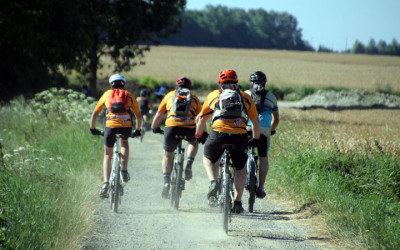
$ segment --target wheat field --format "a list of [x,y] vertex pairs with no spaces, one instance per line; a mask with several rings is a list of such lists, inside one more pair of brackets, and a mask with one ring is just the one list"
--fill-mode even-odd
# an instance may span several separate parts
[[[188,76],[196,85],[196,80],[217,84],[218,74],[221,70],[229,68],[237,71],[240,81],[248,82],[249,75],[256,70],[262,70],[267,74],[268,82],[280,86],[309,86],[320,87],[329,86],[355,88],[373,90],[379,87],[383,88],[388,85],[395,91],[400,91],[400,57],[301,52],[270,50],[186,47],[160,46],[151,48],[150,52],[145,52],[145,65],[141,65],[128,72],[122,72],[127,76],[133,76],[137,77],[150,76],[172,82],[181,76]],[[282,123],[290,123],[293,128],[293,138],[324,148],[330,147],[334,144],[342,152],[361,151],[382,151],[397,154],[400,158],[400,110],[355,110],[331,111],[319,109],[311,110],[280,109]],[[112,73],[104,68],[101,73],[105,77]]]
[[[233,69],[237,71],[240,81],[247,82],[251,73],[257,70],[263,70],[267,75],[268,81],[278,86],[312,86],[319,87],[330,86],[356,88],[374,90],[378,87],[382,88],[389,85],[394,91],[400,91],[400,57],[322,53],[250,49],[238,49],[195,47],[157,46],[144,53],[145,64],[134,67],[130,72],[122,72],[128,76],[142,77],[151,76],[171,82],[182,76],[186,76],[192,79],[194,83],[198,80],[211,83],[217,83],[218,73],[224,69]],[[111,73],[111,67],[106,67],[100,71],[100,75],[105,77]],[[106,59],[106,65],[109,64]]]

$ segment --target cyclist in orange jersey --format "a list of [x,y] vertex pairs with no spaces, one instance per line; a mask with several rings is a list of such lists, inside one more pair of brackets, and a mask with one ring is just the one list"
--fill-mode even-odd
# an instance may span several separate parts
[[[106,115],[106,121],[104,135],[104,149],[103,170],[104,182],[100,191],[100,198],[106,198],[109,182],[108,184],[111,168],[111,160],[113,153],[113,146],[115,142],[115,134],[122,134],[121,143],[121,151],[122,171],[121,171],[123,182],[127,182],[130,178],[127,170],[129,155],[129,147],[128,138],[131,137],[140,136],[142,119],[138,104],[134,95],[127,91],[127,104],[126,102],[127,109],[120,113],[115,113],[111,112],[110,107],[111,95],[114,90],[124,90],[126,81],[125,77],[119,74],[115,74],[109,77],[109,82],[111,89],[106,91],[99,100],[93,112],[91,117],[90,130],[93,135],[99,135],[102,133],[95,128],[97,118],[99,114],[105,106],[107,108]],[[129,112],[130,108],[136,117],[136,129],[132,134],[132,123],[131,116]]]
[[[234,206],[232,210],[233,213],[241,213],[244,211],[241,200],[246,180],[246,170],[244,167],[247,160],[247,148],[249,144],[257,146],[260,135],[260,124],[256,108],[251,96],[240,90],[237,74],[234,70],[225,70],[220,72],[218,81],[220,88],[210,93],[203,104],[203,107],[200,113],[196,118],[197,124],[196,133],[196,137],[200,143],[204,143],[204,150],[203,163],[207,174],[211,182],[207,196],[210,201],[211,196],[216,199],[218,188],[217,177],[218,179],[218,167],[217,163],[223,154],[222,144],[234,144],[235,146],[231,155],[233,164],[235,168],[235,197]],[[234,111],[231,107],[232,113],[226,112],[229,109],[224,110],[224,105],[229,106],[229,103],[223,103],[234,99],[234,95],[242,102],[235,101],[236,109],[242,109]],[[246,127],[246,116],[251,120],[253,132],[252,137],[248,142]],[[212,114],[212,129],[209,136],[204,132],[206,127],[206,121]],[[224,100],[225,91],[233,95]]]
[[[173,165],[174,154],[178,141],[176,135],[185,135],[189,144],[187,158],[187,164],[185,168],[185,179],[189,181],[192,177],[192,165],[198,150],[198,143],[195,137],[195,131],[196,127],[195,120],[196,115],[201,111],[201,103],[197,96],[190,90],[192,85],[191,81],[186,77],[181,77],[176,82],[176,89],[167,93],[160,103],[158,110],[153,119],[151,127],[154,133],[160,133],[161,131],[159,125],[165,113],[167,114],[164,133],[164,153],[162,163],[162,168],[164,179],[164,185],[162,191],[162,198],[167,199],[168,197],[170,186],[170,176]],[[181,114],[177,114],[176,105],[177,98],[183,98],[177,95],[180,91],[185,92],[191,95],[191,101],[187,107],[187,114],[183,110]]]

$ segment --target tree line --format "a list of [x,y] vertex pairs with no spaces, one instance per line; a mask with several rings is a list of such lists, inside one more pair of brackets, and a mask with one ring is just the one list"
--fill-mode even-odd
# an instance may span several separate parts
[[292,15],[286,12],[267,11],[263,9],[251,9],[247,11],[239,8],[230,8],[220,5],[216,6],[208,5],[202,10],[186,10],[183,14],[183,27],[180,33],[173,35],[162,43],[164,44],[182,46],[203,46],[220,47],[243,48],[278,49],[293,50],[314,51],[314,48],[306,41],[302,40],[302,30],[298,26],[297,19]]
[[[375,55],[383,55],[400,56],[400,45],[395,38],[394,38],[390,44],[388,44],[384,41],[380,39],[378,43],[376,43],[374,39],[371,38],[368,44],[366,45],[365,45],[361,42],[357,40],[354,43],[351,49],[348,49],[341,52],[342,53],[362,54]],[[317,51],[320,52],[329,52],[338,53],[338,52],[328,48],[320,45]]]
[[[325,52],[336,52],[322,46],[316,50],[302,38],[302,29],[298,27],[297,18],[286,12],[266,11],[262,9],[251,9],[247,11],[242,9],[208,5],[202,10],[185,10],[186,0],[94,0],[86,1],[76,0],[62,1],[40,0],[21,0],[17,1],[5,1],[0,9],[0,52],[2,56],[0,63],[0,101],[9,100],[20,94],[32,94],[52,86],[63,86],[68,83],[66,76],[73,70],[86,77],[92,89],[96,89],[97,71],[104,66],[100,61],[101,56],[108,56],[115,63],[114,72],[127,71],[136,65],[144,63],[143,52],[149,50],[150,46],[162,44],[184,46],[201,46],[295,50]],[[399,55],[400,47],[395,38],[389,45],[380,40],[376,45],[373,39],[367,46],[357,41],[351,50],[344,52],[391,55]]]

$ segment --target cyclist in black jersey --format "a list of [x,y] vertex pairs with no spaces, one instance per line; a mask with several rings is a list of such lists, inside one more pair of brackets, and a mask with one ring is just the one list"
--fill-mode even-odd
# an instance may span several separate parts
[[142,89],[140,92],[140,96],[138,97],[137,98],[138,105],[144,121],[144,126],[146,129],[150,126],[148,126],[149,116],[150,115],[153,113],[153,106],[150,98],[149,97],[149,93],[147,89]]

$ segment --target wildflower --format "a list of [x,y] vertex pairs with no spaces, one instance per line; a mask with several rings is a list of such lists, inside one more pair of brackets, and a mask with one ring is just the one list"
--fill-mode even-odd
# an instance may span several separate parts
[[50,161],[54,161],[55,159],[51,157],[52,158],[49,158]]
[[11,154],[4,154],[3,158],[10,158],[14,156]]
[[64,159],[61,157],[57,157],[57,160],[61,160],[60,161]]

